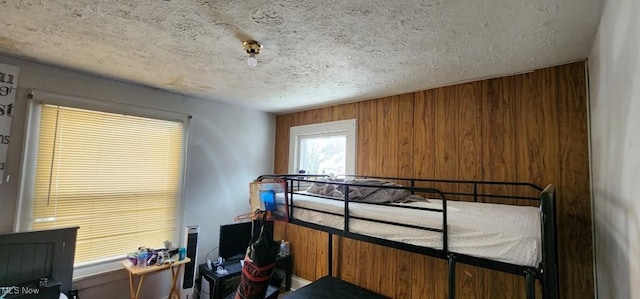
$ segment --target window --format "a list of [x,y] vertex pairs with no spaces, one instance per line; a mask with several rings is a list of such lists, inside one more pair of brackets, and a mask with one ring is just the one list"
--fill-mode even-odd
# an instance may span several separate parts
[[[177,240],[181,214],[184,148],[187,116],[148,111],[135,108],[104,106],[83,101],[59,99],[54,96],[43,96],[43,100],[35,100],[31,102],[26,156],[24,170],[25,175],[21,197],[18,230],[43,229],[71,226],[79,226],[75,258],[75,268],[95,265],[116,259],[122,259],[128,252],[135,251],[138,246],[161,247],[164,240]],[[115,113],[115,109],[129,112]]]
[[347,120],[300,126],[291,127],[290,134],[290,142],[289,173],[299,173],[303,171],[310,174],[327,174],[331,175],[350,174],[355,174],[356,130],[356,119]]

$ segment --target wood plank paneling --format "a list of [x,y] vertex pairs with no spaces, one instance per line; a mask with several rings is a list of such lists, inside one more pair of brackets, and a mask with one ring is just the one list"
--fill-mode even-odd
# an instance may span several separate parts
[[587,105],[585,85],[586,83],[585,66],[580,64],[571,64],[558,67],[559,134],[560,146],[560,175],[558,191],[558,207],[560,213],[558,239],[563,240],[569,240],[573,242],[560,242],[559,246],[560,264],[560,283],[563,288],[561,292],[562,298],[583,298],[592,296],[593,286],[593,275],[565,276],[561,273],[593,273],[592,256],[592,243],[591,230],[592,226],[589,185],[590,181],[589,177],[587,123]]
[[[453,88],[439,88],[436,90],[435,107],[435,115],[431,116],[435,118],[435,134],[434,138],[435,150],[435,177],[443,179],[456,179],[458,175],[457,145],[458,141],[457,134],[458,108],[457,110],[458,99],[456,98],[457,90]],[[458,186],[453,186],[448,184],[438,183],[435,187],[452,192],[457,192]],[[454,199],[454,196],[448,196],[448,199]]]
[[281,115],[276,118],[275,162],[274,160],[274,173],[279,174],[288,173],[289,153],[289,142],[290,134],[289,134],[291,126],[289,122],[290,115]]
[[[520,289],[520,282],[524,281],[523,277],[500,272],[493,271],[484,275],[485,280],[483,289],[479,298],[498,298],[502,299],[519,298],[526,298],[526,291],[524,288]],[[487,271],[481,270],[485,272]]]
[[342,238],[341,253],[340,270],[341,274],[340,278],[348,282],[352,283],[356,283],[358,267],[360,260],[360,256],[357,250],[357,241],[352,239]]
[[[430,257],[411,253],[410,256],[413,262],[411,269],[411,279],[412,283],[411,288],[411,298],[419,299],[428,298],[437,298],[435,295],[434,270],[434,259]],[[407,297],[395,297],[398,298],[409,298]]]
[[356,103],[348,103],[350,104],[346,104],[335,106],[333,106],[331,122],[332,121],[351,119],[357,119],[358,117],[358,104]]
[[[315,252],[315,248],[310,248],[308,240],[316,238],[319,232],[304,227],[291,225],[287,230],[288,235],[284,238],[290,241],[290,248],[293,259],[298,262],[294,262],[293,269],[294,273],[304,278],[311,277],[316,277],[316,262],[321,262],[316,260]],[[298,261],[305,261],[303,263]]]
[[383,256],[387,258],[380,259],[380,262],[376,264],[375,272],[379,273],[378,279],[375,290],[380,293],[387,296],[392,297],[395,295],[396,289],[395,278],[396,278],[398,269],[397,266],[398,263],[396,254],[397,250],[387,247],[376,245],[375,250],[376,256]]
[[[459,170],[457,178],[463,180],[477,180],[483,177],[481,161],[482,161],[482,142],[483,138],[482,125],[482,86],[481,82],[473,82],[475,83],[462,84],[457,86],[459,95],[458,100],[458,130],[456,135],[458,139],[458,144],[457,155]],[[473,193],[473,185],[460,186],[459,192],[469,193]],[[473,197],[461,197],[460,200],[472,201]]]
[[376,161],[376,163],[371,163],[372,174],[377,175],[391,177],[398,177],[397,171],[399,167],[399,147],[400,132],[398,96],[388,97],[375,101],[377,108],[375,117],[377,121],[376,124],[375,132],[388,132],[385,138],[381,138],[377,135],[374,141],[376,149],[375,156],[368,157],[369,162]]
[[343,238],[339,236],[335,235],[333,235],[333,252],[331,253],[333,258],[332,261],[333,261],[332,266],[332,272],[329,274],[335,277],[340,277],[342,276],[341,271],[342,270],[340,266],[341,265],[342,255],[342,246],[343,241],[342,240]]
[[415,261],[412,257],[412,253],[404,251],[397,250],[391,254],[395,254],[395,265],[391,265],[395,268],[396,275],[393,279],[395,284],[394,293],[388,296],[395,298],[412,298],[411,292],[416,284],[412,282],[413,279],[412,266]]
[[484,298],[482,293],[484,284],[484,276],[481,270],[476,269],[476,267],[462,264],[456,264],[456,293],[457,297],[462,298]]
[[377,281],[376,275],[379,275],[379,273],[375,273],[375,264],[379,263],[381,259],[375,258],[376,256],[373,249],[375,245],[374,244],[358,241],[356,243],[356,250],[358,257],[359,262],[356,266],[356,277],[355,284],[363,287],[370,290],[375,290],[375,284]]
[[308,258],[307,261],[315,266],[309,267],[309,271],[311,276],[321,277],[328,274],[327,253],[327,235],[328,234],[316,231],[314,231],[306,235],[307,240],[306,246],[307,246],[306,250],[311,254]]
[[413,177],[414,159],[413,153],[414,145],[413,146],[414,138],[414,94],[404,94],[399,96],[398,97],[398,113],[399,111],[398,120],[398,151],[397,172],[398,177]]
[[[531,73],[519,75],[514,78],[515,100],[517,151],[516,156],[517,168],[517,181],[531,182],[544,187],[551,182],[558,182],[559,166],[559,149],[557,125],[558,121],[557,80],[556,68],[549,68],[538,71],[535,75]],[[529,193],[521,195],[531,196],[536,194]],[[534,202],[530,204],[538,204]]]
[[[414,175],[411,177],[420,178],[435,178],[435,167],[436,163],[435,148],[435,118],[432,116],[435,115],[435,102],[436,94],[435,90],[427,90],[429,91],[418,92],[414,93],[414,139],[413,155],[414,167]],[[419,184],[418,187],[434,187],[434,184]],[[434,196],[432,195],[424,195],[427,196]]]
[[298,125],[302,125],[313,124],[314,122],[314,112],[317,110],[308,110],[306,111],[300,112],[300,116],[298,120],[299,121]]
[[311,112],[311,123],[320,123],[324,122],[324,117],[325,113],[323,113],[329,109],[327,108],[322,108],[320,109],[310,110]]
[[[593,298],[593,291],[590,196],[588,165],[586,86],[584,61],[519,75],[463,84],[372,100],[277,116],[275,170],[286,168],[288,146],[284,146],[289,126],[353,118],[358,119],[357,174],[435,178],[525,181],[541,185],[556,184],[558,192],[559,249],[561,298]],[[336,264],[340,267],[335,273],[345,280],[396,298],[447,298],[447,261],[348,239],[342,238],[334,244]],[[524,298],[526,289],[523,277],[466,265],[457,265],[457,298]],[[295,274],[311,281],[326,273],[326,248],[326,234],[288,224],[283,227],[277,226],[278,234],[292,241]],[[469,187],[453,188],[440,184],[449,191],[469,191]],[[514,191],[513,187],[491,191]],[[540,298],[540,284],[536,296]]]
[[377,139],[378,141],[380,132],[376,130],[378,121],[377,116],[377,105],[375,100],[360,102],[358,106],[358,135],[357,146],[358,150],[357,155],[357,174],[377,175],[378,167],[376,163],[372,163],[377,156]]
[[[482,168],[481,164],[482,158],[482,82],[475,82],[473,83],[463,84],[456,86],[458,90],[458,131],[456,135],[458,139],[458,179],[463,180],[479,180],[482,176]],[[457,290],[456,295],[461,298],[483,298],[480,293],[484,287],[483,282],[484,273],[481,271],[477,271],[474,267],[461,264],[457,266],[456,288]],[[473,193],[473,185],[462,185],[457,192]],[[458,200],[472,201],[474,197],[462,196]]]
[[446,260],[437,259],[429,257],[426,257],[430,259],[434,269],[431,275],[435,278],[433,279],[434,283],[434,298],[441,299],[448,298],[448,276],[444,274],[448,272],[448,264]]
[[[292,114],[288,114],[289,118],[289,123],[290,127],[296,126],[300,125],[300,120],[299,122],[300,114],[298,113],[294,113]],[[277,122],[279,119],[278,117]]]
[[[515,181],[516,177],[515,152],[515,136],[519,133],[515,131],[514,112],[514,104],[513,77],[505,77],[483,81],[482,113],[483,133],[482,155],[483,171],[483,177],[486,180],[501,181]],[[512,193],[513,188],[500,186],[486,186],[480,190],[487,190],[491,193],[498,194],[503,194]],[[484,202],[511,203],[511,200],[489,199],[485,199]]]

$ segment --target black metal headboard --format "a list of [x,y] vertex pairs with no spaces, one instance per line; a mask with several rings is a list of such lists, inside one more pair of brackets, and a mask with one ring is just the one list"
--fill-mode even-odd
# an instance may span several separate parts
[[16,285],[46,277],[53,277],[62,284],[61,289],[66,295],[71,288],[76,241],[78,227],[65,228],[48,230],[13,233],[0,234],[0,286],[9,286]]

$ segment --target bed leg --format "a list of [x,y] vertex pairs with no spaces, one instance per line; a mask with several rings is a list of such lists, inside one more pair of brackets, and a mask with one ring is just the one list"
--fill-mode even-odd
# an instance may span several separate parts
[[543,261],[542,266],[542,275],[543,299],[555,299],[559,298],[558,279],[557,247],[556,220],[556,197],[555,188],[549,184],[541,194],[541,200],[542,242],[542,246],[543,252],[542,257]]
[[526,287],[526,293],[527,299],[535,299],[535,272],[529,269],[525,271]]
[[450,254],[448,255],[449,281],[448,280],[449,287],[449,299],[454,299],[455,297],[455,288],[456,290],[455,281],[455,262],[456,258],[454,254]]

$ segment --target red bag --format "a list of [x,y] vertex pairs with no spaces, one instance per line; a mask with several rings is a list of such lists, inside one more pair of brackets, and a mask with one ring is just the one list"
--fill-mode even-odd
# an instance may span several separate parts
[[275,242],[269,232],[264,229],[264,217],[261,223],[261,229],[259,234],[253,238],[247,250],[244,260],[242,271],[241,280],[235,295],[234,299],[264,299],[274,269],[277,256],[279,249],[279,244]]

